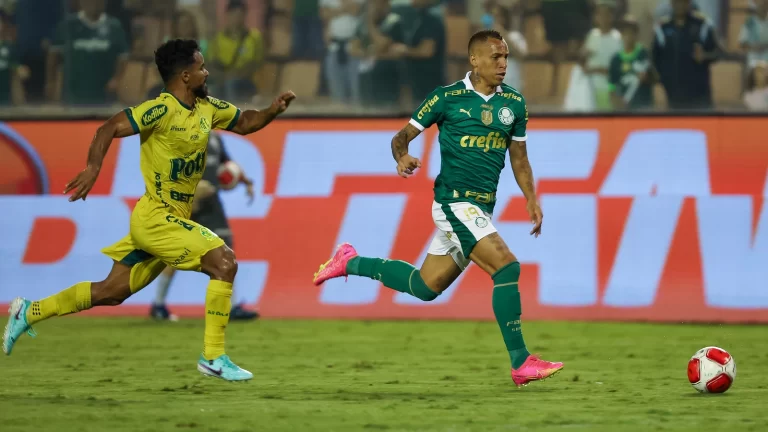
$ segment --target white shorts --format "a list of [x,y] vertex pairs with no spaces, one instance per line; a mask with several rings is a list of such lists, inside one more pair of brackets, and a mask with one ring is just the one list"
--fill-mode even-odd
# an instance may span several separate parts
[[434,223],[439,231],[433,239],[427,254],[443,256],[450,254],[462,271],[471,263],[468,257],[476,244],[483,238],[497,231],[491,220],[492,215],[482,210],[477,206],[468,202],[463,202],[444,204],[433,202],[432,209],[432,215]]

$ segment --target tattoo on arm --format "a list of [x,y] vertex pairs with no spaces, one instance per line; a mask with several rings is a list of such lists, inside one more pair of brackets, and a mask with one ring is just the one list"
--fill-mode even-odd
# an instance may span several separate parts
[[408,143],[421,133],[418,129],[409,123],[394,136],[391,142],[391,146],[393,158],[397,161],[404,155],[408,154]]
[[516,181],[527,200],[536,199],[534,178],[527,154],[526,142],[512,141],[510,147],[510,161]]

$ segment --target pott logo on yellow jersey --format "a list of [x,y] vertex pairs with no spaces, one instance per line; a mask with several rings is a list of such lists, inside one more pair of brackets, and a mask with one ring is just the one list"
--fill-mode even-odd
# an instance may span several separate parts
[[486,152],[492,149],[506,149],[508,145],[507,139],[498,132],[491,132],[486,136],[463,136],[460,141],[461,147],[476,147],[482,149]]
[[142,115],[141,120],[143,126],[148,126],[158,120],[165,115],[168,111],[167,105],[157,105],[149,109]]
[[196,173],[200,173],[203,171],[205,163],[205,152],[200,152],[192,159],[176,158],[171,160],[171,171],[169,177],[171,181],[178,181],[181,175],[188,178]]

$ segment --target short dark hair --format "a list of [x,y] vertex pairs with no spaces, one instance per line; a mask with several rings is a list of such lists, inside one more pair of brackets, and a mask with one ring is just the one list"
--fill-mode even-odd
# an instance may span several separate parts
[[164,83],[166,83],[183,69],[195,63],[194,55],[201,50],[197,41],[189,39],[172,39],[162,44],[155,52],[155,62]]
[[490,39],[503,40],[503,36],[497,31],[488,29],[486,30],[481,30],[472,35],[469,41],[468,46],[468,52],[472,52],[472,48],[476,43],[485,42]]

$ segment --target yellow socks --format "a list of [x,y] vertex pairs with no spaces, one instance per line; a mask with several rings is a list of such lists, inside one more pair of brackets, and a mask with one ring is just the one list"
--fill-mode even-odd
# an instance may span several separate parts
[[27,312],[27,322],[31,325],[49,318],[53,316],[61,316],[89,309],[91,308],[91,282],[80,282],[56,294],[41,300],[33,302]]
[[212,360],[224,354],[225,336],[225,330],[228,323],[231,310],[232,283],[215,280],[211,280],[208,285],[205,303],[205,325],[203,357],[207,360]]

